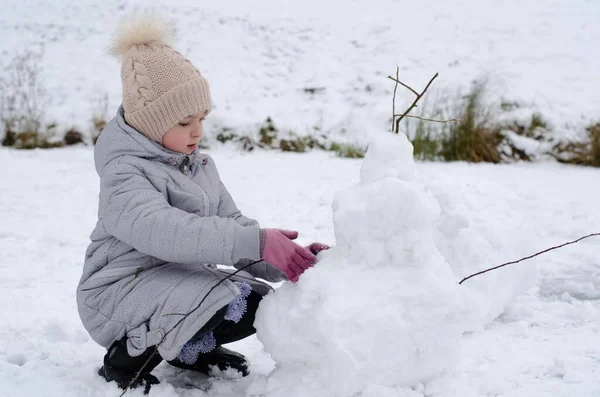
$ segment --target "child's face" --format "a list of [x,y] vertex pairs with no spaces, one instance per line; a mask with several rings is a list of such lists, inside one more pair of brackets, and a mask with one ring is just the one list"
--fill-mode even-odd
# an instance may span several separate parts
[[163,137],[162,141],[162,145],[167,148],[174,151],[186,154],[190,154],[195,150],[200,139],[203,133],[203,126],[202,122],[206,114],[204,111],[187,117],[179,121],[179,123],[170,128]]

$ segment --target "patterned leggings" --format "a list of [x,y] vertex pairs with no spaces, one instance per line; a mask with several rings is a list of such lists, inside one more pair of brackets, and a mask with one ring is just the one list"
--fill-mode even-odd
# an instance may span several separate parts
[[235,282],[241,293],[236,299],[227,306],[218,311],[192,338],[182,349],[176,360],[190,365],[195,363],[199,355],[209,353],[219,346],[223,344],[234,342],[247,337],[255,333],[256,331],[253,325],[255,317],[256,311],[263,295],[254,292],[249,284],[242,282]]

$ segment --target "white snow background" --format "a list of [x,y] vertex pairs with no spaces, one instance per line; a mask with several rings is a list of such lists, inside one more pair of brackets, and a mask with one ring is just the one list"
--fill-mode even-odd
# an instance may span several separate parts
[[[337,244],[297,286],[287,285],[268,298],[256,325],[278,368],[255,336],[234,346],[250,357],[254,374],[242,380],[205,379],[161,364],[155,372],[163,382],[152,389],[150,396],[406,396],[600,396],[600,242],[591,240],[455,285],[466,274],[598,231],[600,215],[597,209],[600,170],[545,163],[502,165],[412,163],[403,148],[385,135],[392,88],[384,79],[398,63],[407,76],[425,83],[436,70],[449,83],[466,83],[483,69],[506,83],[510,96],[549,110],[556,122],[575,122],[598,110],[598,56],[592,46],[599,38],[599,4],[591,1],[537,2],[526,0],[518,2],[315,2],[183,2],[162,8],[176,18],[189,56],[209,78],[217,106],[208,128],[225,124],[246,129],[269,114],[288,128],[302,129],[320,120],[330,129],[343,124],[355,139],[380,138],[364,161],[339,159],[326,153],[288,154],[269,152],[242,153],[229,147],[214,146],[209,152],[216,160],[223,178],[241,209],[265,226],[299,229],[302,242],[319,241]],[[80,147],[48,151],[0,151],[0,396],[118,396],[121,392],[95,375],[104,354],[80,325],[73,293],[81,272],[83,256],[96,217],[98,180],[94,171],[91,148]],[[55,99],[47,113],[63,122],[86,123],[93,95],[107,89],[116,106],[120,87],[117,62],[101,54],[118,15],[127,7],[125,2],[81,3],[20,1],[0,5],[3,60],[18,46],[46,40],[44,69]],[[326,86],[324,97],[306,97],[303,86]],[[415,346],[423,349],[421,359],[410,355]]]
[[[48,93],[47,123],[56,122],[64,130],[73,126],[88,132],[92,115],[100,111],[102,99],[107,94],[112,110],[121,102],[120,63],[107,53],[111,36],[120,17],[138,5],[151,5],[175,22],[179,30],[177,48],[192,61],[209,81],[215,108],[207,122],[209,136],[225,126],[241,133],[256,132],[260,123],[270,116],[282,131],[292,130],[299,135],[323,131],[334,139],[367,144],[377,132],[390,127],[393,82],[386,78],[400,68],[400,79],[420,92],[435,72],[441,73],[420,105],[433,104],[439,95],[452,95],[468,88],[472,80],[487,78],[492,103],[517,102],[520,106],[512,117],[527,118],[533,112],[540,112],[557,134],[569,137],[584,133],[584,127],[600,118],[600,56],[597,47],[600,40],[600,2],[593,0],[422,0],[417,2],[405,0],[260,0],[255,2],[236,0],[127,1],[123,0],[81,1],[3,0],[0,4],[0,66],[7,65],[14,54],[27,48],[43,54],[43,81]],[[415,98],[408,90],[399,89],[396,110],[406,108]],[[305,92],[306,88],[323,88],[314,94]]]

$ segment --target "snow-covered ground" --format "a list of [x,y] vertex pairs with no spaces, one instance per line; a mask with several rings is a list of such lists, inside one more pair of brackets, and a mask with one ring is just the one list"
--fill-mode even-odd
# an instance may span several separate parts
[[[118,396],[121,392],[95,375],[104,351],[88,337],[79,320],[74,296],[89,235],[96,221],[98,179],[93,167],[92,150],[82,147],[48,151],[0,150],[0,344],[0,396],[63,396]],[[460,345],[459,361],[454,368],[411,389],[390,389],[374,384],[362,395],[414,397],[469,396],[577,397],[600,396],[600,240],[591,239],[515,266],[538,267],[537,286],[510,303],[501,315],[486,326],[463,335]],[[519,258],[592,232],[599,232],[600,214],[598,204],[600,170],[549,164],[480,165],[417,163],[418,170],[433,180],[453,180],[478,222],[475,226],[483,238],[496,233],[502,241],[488,241],[490,258],[482,258],[480,268]],[[361,161],[335,158],[326,153],[290,154],[267,152],[244,154],[224,146],[210,152],[217,162],[223,178],[242,210],[265,225],[295,228],[301,232],[302,242],[317,240],[334,244],[331,203],[335,193],[358,182]],[[274,369],[274,363],[254,336],[234,346],[252,359],[253,375],[238,381],[206,380],[162,364],[154,371],[163,382],[152,389],[150,396],[211,396],[251,395],[264,391],[264,377]],[[512,286],[506,279],[495,286],[499,295]],[[473,262],[472,252],[465,248],[465,261]],[[506,200],[510,200],[512,213],[506,209]],[[199,385],[202,389],[188,389],[190,384]],[[141,395],[141,391],[131,391],[129,395]],[[506,192],[499,199],[495,191]],[[298,385],[285,385],[292,390]]]
[[[328,133],[334,138],[363,144],[389,127],[393,83],[385,77],[400,67],[400,79],[420,90],[436,71],[441,74],[428,93],[429,104],[439,95],[465,88],[474,79],[488,77],[492,100],[520,103],[513,116],[526,118],[538,110],[560,136],[580,134],[591,121],[600,119],[600,56],[596,46],[600,41],[599,0],[469,0],[435,1],[382,0],[212,1],[181,0],[175,3],[155,0],[151,3],[176,22],[180,32],[177,48],[196,64],[210,82],[215,108],[206,122],[208,136],[215,136],[224,126],[240,132],[254,132],[269,115],[283,131]],[[95,375],[104,352],[84,331],[77,314],[74,294],[96,213],[98,186],[91,148],[78,147],[49,151],[0,151],[0,396],[118,396],[120,391]],[[361,391],[360,397],[600,396],[600,237],[580,243],[515,266],[537,269],[536,286],[510,302],[505,309],[489,307],[484,312],[503,312],[484,326],[463,334],[456,364],[444,373],[410,388],[391,388],[375,382]],[[453,268],[487,268],[600,230],[598,203],[600,170],[550,164],[477,165],[417,163],[422,180],[445,211],[446,222],[436,226],[446,238],[467,223],[470,227],[457,238],[455,244],[436,243]],[[87,130],[105,95],[109,98],[108,119],[121,101],[119,62],[106,54],[112,31],[120,16],[140,1],[3,0],[0,5],[0,71],[9,63],[16,51],[43,47],[42,78],[48,94],[46,121]],[[336,158],[327,153],[288,154],[271,152],[244,153],[215,144],[209,153],[215,158],[223,178],[242,210],[266,226],[293,228],[301,231],[301,241],[335,243],[331,204],[335,193],[358,183],[361,161]],[[151,396],[198,396],[265,395],[275,364],[255,336],[235,346],[252,359],[253,375],[238,381],[210,380],[162,365],[154,372],[164,382],[152,389]],[[465,282],[485,286],[501,302],[521,287],[509,268]],[[414,99],[408,91],[400,90],[397,107],[402,108]],[[290,382],[290,390],[303,390]]]
[[[539,111],[559,135],[580,134],[591,121],[600,119],[600,54],[596,47],[600,40],[600,3],[596,0],[453,0],[449,1],[369,0],[296,0],[292,1],[264,0],[255,1],[225,0],[200,2],[196,0],[162,1],[131,1],[3,0],[0,4],[0,65],[6,65],[18,49],[43,47],[43,79],[51,102],[46,113],[48,122],[57,121],[63,130],[75,125],[87,132],[90,128],[92,115],[101,110],[101,99],[108,94],[111,113],[121,100],[119,61],[106,54],[111,34],[120,16],[136,4],[154,4],[163,15],[172,17],[181,32],[177,47],[195,63],[210,83],[216,109],[207,121],[215,132],[221,127],[233,128],[239,132],[257,132],[259,124],[270,116],[283,131],[293,130],[301,135],[319,130],[339,139],[364,143],[372,132],[389,128],[393,83],[385,77],[394,74],[398,64],[401,80],[420,91],[436,71],[440,73],[427,96],[432,104],[440,91],[454,93],[467,87],[472,80],[488,77],[493,102],[497,104],[504,100],[521,104],[515,116],[526,118],[534,111]],[[397,107],[402,109],[414,99],[410,92],[400,89]],[[314,94],[304,91],[317,88]]]

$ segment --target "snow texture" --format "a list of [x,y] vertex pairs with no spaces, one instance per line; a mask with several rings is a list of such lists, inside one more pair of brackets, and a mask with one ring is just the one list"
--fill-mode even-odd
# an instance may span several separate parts
[[[50,150],[19,151],[0,149],[0,365],[0,396],[23,397],[119,396],[121,392],[115,385],[104,382],[96,373],[105,351],[89,338],[77,315],[74,292],[81,273],[85,250],[97,216],[98,182],[91,147]],[[495,318],[491,321],[475,319],[472,325],[485,324],[462,335],[454,365],[428,380],[412,386],[389,386],[395,379],[380,384],[372,380],[363,389],[362,397],[470,397],[493,396],[520,397],[597,397],[600,380],[600,279],[599,240],[589,239],[552,253],[466,281],[458,290],[481,297],[476,304],[467,299],[466,309]],[[475,165],[459,163],[416,163],[412,186],[427,186],[430,193],[414,190],[426,197],[425,206],[435,198],[440,208],[434,231],[436,246],[451,268],[456,282],[471,272],[529,255],[598,230],[599,170],[554,164]],[[246,154],[221,147],[210,151],[230,192],[243,212],[260,220],[263,226],[300,230],[300,244],[319,241],[340,247],[333,229],[332,205],[334,194],[359,185],[363,161],[334,158],[326,153],[289,154],[270,152]],[[314,396],[330,397],[320,389],[324,376],[302,366],[285,378],[273,372],[276,364],[254,336],[228,347],[247,355],[253,368],[251,376],[234,381],[211,379],[161,363],[153,372],[162,383],[152,388],[150,397],[212,397],[265,395],[281,393],[282,384],[292,395],[315,384]],[[360,265],[363,261],[338,262],[325,251],[319,264],[285,293],[303,297],[287,309],[302,315],[305,306],[328,311],[333,322],[363,305],[353,323],[364,317],[379,322],[379,308],[393,306],[395,302],[376,302],[367,310],[371,297],[364,292],[373,286],[400,294],[395,286],[406,282],[382,276],[381,272],[417,272],[405,263],[386,266],[364,266],[362,277],[349,286],[323,278],[322,289],[349,292],[336,298],[314,286],[318,275],[334,265],[336,278],[344,277],[345,266]],[[539,272],[535,287],[508,303],[502,312],[501,305],[521,290],[515,281],[536,266]],[[354,333],[360,341],[361,328],[334,328],[342,342]],[[370,354],[387,357],[387,352],[408,344],[399,337],[383,351]],[[407,292],[428,296],[435,306],[436,296],[410,287]],[[398,310],[387,320],[392,322],[408,313]],[[307,333],[319,324],[309,322],[300,325]],[[361,373],[346,374],[346,379],[365,378]],[[327,303],[314,303],[321,296],[329,296]],[[142,396],[141,391],[129,391],[127,395]],[[441,285],[448,285],[448,279],[439,279]],[[289,339],[290,349],[298,345]]]
[[[207,397],[300,395],[326,397],[360,390],[360,397],[600,397],[600,245],[596,238],[469,280],[459,287],[455,283],[469,274],[599,231],[600,170],[544,163],[503,165],[412,163],[407,160],[408,147],[384,139],[370,148],[366,162],[331,157],[328,153],[289,154],[269,152],[245,154],[217,145],[210,150],[224,181],[241,210],[265,226],[299,230],[301,244],[320,241],[336,247],[319,255],[321,263],[301,277],[299,285],[283,285],[259,309],[261,336],[278,366],[255,336],[230,346],[250,358],[253,374],[236,381],[209,378],[161,364],[154,372],[162,383],[152,388],[150,397]],[[600,2],[593,0],[467,0],[410,2],[406,0],[213,1],[180,0],[176,2],[152,1],[164,16],[173,17],[179,29],[178,49],[193,61],[210,83],[215,107],[206,123],[206,135],[213,138],[226,127],[240,133],[257,133],[260,122],[270,115],[281,130],[299,133],[327,133],[333,139],[367,144],[389,127],[393,83],[386,78],[399,65],[402,80],[420,90],[436,71],[441,73],[424,100],[469,84],[474,78],[489,77],[494,98],[519,103],[516,113],[526,121],[535,110],[548,118],[549,125],[567,138],[600,117],[600,51]],[[91,340],[78,319],[74,296],[90,234],[96,222],[98,187],[91,148],[82,147],[48,151],[0,151],[0,396],[25,397],[118,396],[123,392],[96,375],[105,351]],[[121,100],[120,64],[108,54],[111,35],[120,17],[140,1],[110,0],[95,2],[7,0],[0,2],[0,65],[3,71],[17,51],[43,48],[42,79],[50,96],[44,121],[88,131],[93,114],[111,118]],[[383,367],[374,357],[381,357],[391,368],[407,362],[415,365],[395,373],[377,373],[365,363]],[[402,89],[396,108],[406,108],[415,97]],[[436,357],[428,363],[393,351],[416,352]],[[341,368],[316,360],[329,351]],[[359,367],[361,372],[344,374],[348,384],[341,384],[341,370]],[[442,322],[443,334],[425,327]],[[101,100],[106,94],[109,102],[105,113]],[[370,206],[384,208],[388,213],[375,213]],[[364,336],[383,323],[369,340]],[[519,148],[529,143],[513,137]],[[390,323],[399,329],[392,339]],[[539,273],[531,289],[535,267]],[[387,226],[373,231],[376,222]],[[127,395],[141,396],[139,389]]]

